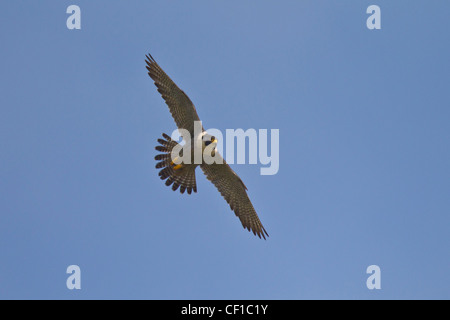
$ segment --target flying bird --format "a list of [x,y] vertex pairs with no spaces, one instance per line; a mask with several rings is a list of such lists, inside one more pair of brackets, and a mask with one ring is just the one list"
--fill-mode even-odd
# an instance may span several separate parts
[[[241,222],[243,227],[251,231],[261,239],[261,235],[265,239],[268,234],[261,222],[246,192],[247,188],[240,178],[231,168],[217,151],[217,139],[209,134],[202,128],[199,136],[195,136],[194,123],[200,120],[195,107],[190,99],[170,78],[157,63],[149,53],[146,57],[146,68],[157,89],[168,106],[178,128],[189,132],[192,141],[186,141],[191,147],[192,154],[194,154],[194,148],[201,148],[202,156],[207,146],[217,161],[209,165],[203,160],[199,165],[193,161],[189,163],[183,162],[179,163],[172,156],[174,148],[180,148],[179,144],[168,135],[164,133],[162,135],[164,139],[158,139],[159,145],[154,148],[162,154],[156,155],[155,160],[159,161],[156,165],[156,169],[160,169],[159,174],[161,180],[166,180],[165,185],[171,186],[175,192],[179,187],[182,194],[186,191],[190,194],[197,191],[195,171],[198,165],[202,169],[208,180],[212,182],[230,206]],[[200,139],[202,143],[195,143]]]

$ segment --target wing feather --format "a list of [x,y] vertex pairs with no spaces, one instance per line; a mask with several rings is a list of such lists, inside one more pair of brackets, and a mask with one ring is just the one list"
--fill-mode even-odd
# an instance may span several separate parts
[[190,99],[170,78],[156,62],[152,56],[149,53],[146,57],[147,68],[149,76],[153,79],[158,91],[167,104],[176,124],[179,129],[185,129],[189,131],[192,137],[194,133],[194,121],[200,121],[194,105]]
[[266,240],[266,235],[269,236],[262,224],[246,192],[247,188],[239,177],[223,159],[223,164],[214,163],[209,165],[205,163],[200,165],[208,180],[212,182],[225,199],[240,220],[243,226],[254,234],[261,238],[261,236]]

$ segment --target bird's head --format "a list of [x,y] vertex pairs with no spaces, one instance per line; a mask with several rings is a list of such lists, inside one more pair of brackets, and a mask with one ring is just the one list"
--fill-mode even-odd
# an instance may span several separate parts
[[[217,145],[217,139],[213,136],[209,134],[205,133],[204,134],[202,140],[204,147],[209,147],[213,149],[215,149]],[[210,145],[212,144],[213,146]]]
[[215,156],[218,140],[213,136],[204,132],[202,139],[202,151],[204,156]]

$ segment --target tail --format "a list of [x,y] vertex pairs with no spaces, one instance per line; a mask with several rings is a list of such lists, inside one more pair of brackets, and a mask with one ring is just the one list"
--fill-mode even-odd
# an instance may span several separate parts
[[157,169],[163,168],[159,172],[160,179],[162,180],[168,179],[165,183],[168,187],[173,183],[172,190],[176,191],[180,186],[180,192],[183,193],[187,190],[188,195],[192,193],[192,191],[197,192],[195,173],[196,165],[186,164],[177,165],[172,162],[171,155],[172,149],[179,144],[168,136],[169,135],[163,133],[163,137],[167,140],[162,139],[158,139],[158,143],[162,144],[155,147],[156,150],[163,153],[155,156],[155,160],[160,161],[156,165]]

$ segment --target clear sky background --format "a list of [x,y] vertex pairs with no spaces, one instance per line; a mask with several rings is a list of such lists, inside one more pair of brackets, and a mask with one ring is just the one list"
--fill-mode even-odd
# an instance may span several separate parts
[[[0,298],[6,299],[397,299],[450,298],[450,127],[450,46],[449,1],[225,1],[4,1],[0,15]],[[159,178],[154,162],[156,139],[175,130],[174,120],[145,70],[144,56],[149,52],[193,101],[206,128],[280,129],[280,171],[274,176],[260,176],[260,165],[232,165],[249,189],[249,195],[271,238],[264,242],[244,229],[214,186],[197,170],[198,193],[190,196],[171,191]],[[81,30],[66,29],[66,8],[73,3],[81,7]],[[66,268],[73,263],[81,268],[81,290],[66,289]],[[366,8],[373,3],[381,7],[381,30],[368,30]],[[366,267],[377,264],[381,269],[381,290],[368,290]]]

